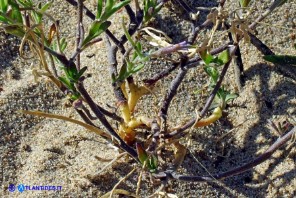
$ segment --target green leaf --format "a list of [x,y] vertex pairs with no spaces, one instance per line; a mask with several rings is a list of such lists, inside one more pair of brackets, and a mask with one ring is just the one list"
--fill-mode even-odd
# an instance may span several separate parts
[[160,11],[164,4],[163,3],[159,3],[158,5],[157,0],[144,0],[144,23],[148,22],[152,17],[153,17]]
[[286,55],[266,55],[268,56],[263,56],[263,58],[267,61],[277,64],[287,64],[296,65],[296,56]]
[[153,155],[149,157],[148,161],[147,166],[151,173],[152,171],[152,173],[155,172],[157,170],[158,162],[157,157],[154,155]]
[[144,67],[144,64],[139,64],[137,65],[139,66],[133,67],[131,74],[133,74],[139,71],[140,70]]
[[214,57],[210,54],[209,54],[207,50],[203,50],[205,51],[201,51],[200,54],[200,55],[202,59],[205,63],[207,65],[209,65],[214,59]]
[[8,25],[4,27],[5,32],[11,34],[22,38],[25,34],[25,31],[22,29],[24,28],[22,28],[17,25]]
[[105,31],[106,31],[106,30],[111,24],[111,22],[110,21],[106,21],[102,23],[103,22],[98,21],[94,21],[92,24],[91,28],[90,28],[88,36],[85,38],[82,45],[84,45],[91,41],[93,39],[98,36]]
[[6,13],[8,6],[8,0],[0,0],[0,10],[2,13]]
[[12,10],[10,16],[10,17],[15,20],[15,22],[22,23],[23,23],[22,15],[17,4],[15,4],[12,6]]
[[108,18],[118,11],[123,7],[129,4],[130,2],[130,0],[126,0],[124,1],[123,1],[119,3],[118,3],[114,6],[112,8],[109,12],[108,10],[108,16],[107,14]]
[[87,69],[87,67],[84,67],[81,69],[80,70],[76,78],[77,78],[78,81],[79,79],[84,73]]
[[[136,52],[138,57],[139,56],[140,58],[144,58],[146,56],[139,50],[142,49],[142,47],[140,43],[138,42],[133,41],[133,40],[127,29],[124,24],[124,20],[122,17],[122,25],[125,35],[127,39],[130,43]],[[133,57],[133,61],[135,58],[136,57]]]
[[8,23],[9,21],[4,15],[3,17],[0,13],[0,20],[1,22]]
[[74,101],[80,98],[80,94],[76,92],[75,93],[70,95],[70,99],[72,99]]
[[106,0],[105,12],[107,12],[108,13],[112,8],[114,4],[114,0]]
[[204,69],[207,74],[212,78],[213,82],[214,82],[216,83],[218,79],[219,75],[219,74],[218,70],[214,67],[210,66],[205,66]]
[[227,103],[229,101],[234,99],[238,97],[238,95],[236,94],[227,94],[225,98],[225,102]]
[[41,7],[40,12],[43,13],[47,11],[52,4],[54,2],[52,1],[47,3]]
[[134,49],[136,49],[136,44],[132,39],[127,29],[124,24],[124,20],[122,17],[122,25],[125,35],[127,38],[129,42],[130,42]]
[[117,81],[122,81],[129,77],[131,75],[128,71],[127,69],[127,65],[125,63],[121,68],[117,78],[114,78],[113,83]]
[[240,6],[244,8],[247,7],[248,7],[248,6],[251,1],[252,0],[240,0]]
[[128,61],[130,60],[126,59],[127,67],[127,71],[129,72],[133,70],[134,64],[135,63]]
[[140,42],[137,42],[136,44],[136,48],[140,51],[142,51],[142,46]]
[[97,12],[96,19],[99,19],[101,16],[103,8],[103,0],[98,0],[97,7]]
[[60,42],[60,46],[61,52],[63,52],[67,46],[67,43],[65,38],[62,38]]
[[74,84],[70,82],[70,80],[68,78],[64,77],[59,77],[59,79],[68,89],[73,91],[74,90],[75,90]]
[[[32,8],[34,6],[32,1],[24,0],[26,1],[22,0],[18,0],[18,4],[19,3],[26,8]],[[12,2],[11,0],[10,3]]]
[[140,145],[142,144],[136,143],[136,148],[138,156],[138,158],[141,163],[141,164],[145,164],[144,163],[148,158],[148,156],[146,152],[142,146]]
[[218,60],[222,62],[224,64],[226,64],[230,59],[230,55],[228,50],[225,50],[218,55]]
[[72,82],[76,82],[78,80],[77,78],[78,72],[76,67],[74,65],[73,67],[69,67],[65,70],[67,75],[68,79],[74,81]]
[[36,24],[37,24],[41,23],[42,19],[42,14],[38,13],[34,11],[32,12],[32,16],[34,19]]

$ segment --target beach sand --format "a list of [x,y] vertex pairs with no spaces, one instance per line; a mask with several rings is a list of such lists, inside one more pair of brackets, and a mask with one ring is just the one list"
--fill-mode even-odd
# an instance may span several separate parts
[[[36,82],[30,70],[40,67],[38,60],[20,58],[18,50],[21,41],[0,31],[0,167],[0,197],[99,197],[111,190],[115,184],[135,167],[134,161],[124,156],[98,175],[97,173],[113,159],[121,153],[100,137],[77,125],[63,121],[20,114],[17,110],[39,110],[80,119],[73,109],[65,107],[65,96],[43,76]],[[296,119],[296,68],[284,68],[265,62],[255,47],[250,44],[243,44],[241,49],[245,71],[245,84],[239,95],[225,110],[225,116],[212,126],[190,131],[191,144],[186,138],[180,142],[188,147],[186,157],[178,172],[189,175],[207,175],[226,171],[250,161],[263,152],[278,138],[277,134],[268,127],[268,120],[279,122]],[[247,172],[220,181],[210,182],[191,182],[169,181],[164,191],[180,197],[296,197],[296,167],[295,163],[296,155],[295,143],[289,142],[273,154],[271,158]],[[256,27],[258,37],[277,54],[296,54],[292,46],[295,42],[296,2],[291,0]],[[195,110],[202,108],[209,93],[206,88],[208,77],[200,66],[189,71],[170,107],[168,121],[174,127],[195,116]],[[116,105],[109,76],[105,42],[100,42],[81,54],[82,65],[88,67],[87,73],[93,75],[85,81],[86,88],[97,103],[111,111]],[[183,41],[189,35],[191,27],[185,12],[177,5],[169,3],[150,25],[165,32],[176,43]],[[76,10],[64,1],[56,0],[49,12],[60,21],[61,35],[69,40],[66,55],[70,57],[75,46]],[[136,112],[152,118],[156,115],[162,99],[176,73],[174,72],[159,83],[153,91],[153,95],[145,96],[137,106]],[[61,191],[41,191],[9,192],[8,188],[10,184],[63,186]],[[169,66],[168,61],[158,60],[147,65],[135,78],[139,82]],[[140,196],[146,197],[152,194],[159,188],[160,181],[151,182],[148,174],[143,174]],[[117,187],[135,193],[140,171],[137,171]],[[120,20],[123,15],[128,20],[123,11],[113,16],[111,30],[117,37],[122,34]],[[252,6],[254,12],[248,17],[253,20],[260,12],[268,7],[270,1],[255,1]],[[232,91],[236,91],[233,67],[233,63],[225,80],[225,86]],[[195,7],[199,6],[210,7],[217,5],[217,1],[191,1],[187,1],[190,6]],[[226,35],[218,32],[214,44],[215,48],[225,42]],[[234,10],[239,1],[227,1],[225,7],[229,10]],[[163,149],[166,157],[172,159],[172,149]],[[205,21],[205,15],[201,10],[199,22]],[[208,33],[209,29],[200,34],[198,40],[202,42],[203,35]],[[91,21],[85,17],[84,24],[87,28]],[[87,5],[94,11],[94,5],[91,0]],[[25,58],[33,55],[25,49]],[[139,132],[142,136],[148,133],[144,130]],[[89,176],[97,176],[89,180]]]

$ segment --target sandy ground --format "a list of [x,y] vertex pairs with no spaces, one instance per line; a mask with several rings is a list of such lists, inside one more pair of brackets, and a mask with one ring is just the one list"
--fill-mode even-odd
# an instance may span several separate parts
[[[1,156],[0,179],[0,197],[98,197],[111,190],[114,185],[135,166],[127,159],[123,158],[93,179],[88,179],[88,175],[96,175],[108,162],[101,159],[112,159],[120,153],[101,138],[76,125],[62,121],[38,118],[17,113],[18,109],[39,110],[64,115],[79,119],[74,110],[63,107],[64,95],[44,79],[36,84],[29,70],[39,65],[36,60],[25,60],[20,58],[18,52],[19,40],[0,32],[0,152]],[[216,173],[225,171],[249,161],[264,151],[277,139],[277,135],[268,128],[267,120],[271,119],[277,122],[292,118],[296,119],[296,91],[295,68],[288,69],[291,76],[281,70],[280,66],[276,67],[263,61],[260,53],[251,45],[244,45],[242,51],[245,68],[246,83],[238,98],[233,101],[225,111],[226,115],[216,124],[201,130],[193,130],[191,134],[192,140],[185,159],[179,171],[185,174],[207,175],[207,171],[211,173]],[[218,182],[206,183],[185,183],[174,181],[169,183],[166,191],[181,197],[296,197],[296,169],[295,164],[296,154],[295,143],[290,146],[286,145],[275,153],[269,160],[242,174]],[[291,29],[295,29],[296,19],[296,2],[291,0],[264,22],[273,26],[262,24],[257,28],[259,38],[278,54],[296,54],[292,47],[294,41]],[[88,66],[88,72],[93,76],[85,84],[93,98],[104,107],[110,110],[115,104],[110,83],[105,77],[109,75],[104,41],[82,54],[83,65]],[[201,109],[208,93],[196,95],[196,91],[202,89],[207,79],[202,69],[198,68],[189,71],[169,111],[169,122],[178,125],[195,115],[194,109]],[[173,39],[174,43],[184,40],[190,31],[190,25],[183,11],[177,6],[169,4],[153,23],[154,27],[160,29]],[[61,0],[56,0],[50,12],[58,10],[53,16],[60,21],[62,35],[70,40],[68,48],[73,50],[75,34],[75,10]],[[172,73],[154,91],[155,96],[148,96],[143,99],[137,109],[138,113],[153,117],[162,97],[176,73]],[[8,188],[10,184],[39,185],[49,185],[62,186],[62,191],[41,191],[9,192]],[[146,78],[168,66],[165,61],[155,61],[139,74],[138,80]],[[144,175],[141,189],[141,198],[150,195],[159,187],[159,182],[150,183],[148,175]],[[139,172],[136,172],[118,187],[134,193]],[[232,90],[236,90],[232,68],[226,79],[226,86]],[[217,1],[203,1],[203,3],[188,1],[191,6],[217,6]],[[252,6],[255,11],[265,9],[269,2],[257,1]],[[112,19],[115,24],[111,28],[117,35],[121,35],[117,16]],[[225,6],[232,10],[238,1],[229,1]],[[203,21],[205,16],[201,15],[199,20]],[[219,38],[217,46],[224,40]],[[85,19],[85,24],[89,24],[89,20]],[[250,18],[257,17],[253,13]],[[170,154],[171,150],[163,150]],[[184,139],[183,144],[189,143]]]

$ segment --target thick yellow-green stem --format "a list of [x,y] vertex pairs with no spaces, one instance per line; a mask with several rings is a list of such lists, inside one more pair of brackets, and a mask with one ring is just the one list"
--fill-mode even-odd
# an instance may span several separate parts
[[146,117],[142,116],[139,116],[135,118],[131,118],[133,119],[128,123],[128,127],[133,129],[136,128],[141,127],[139,126],[144,125],[150,128],[151,126],[152,120]]
[[138,101],[142,96],[149,93],[149,89],[143,86],[140,86],[136,85],[133,81],[128,83],[129,89],[128,104],[131,112],[133,112]]
[[126,89],[126,83],[125,82],[120,85],[122,86],[120,86],[123,93],[126,99],[127,97],[128,99],[128,95]]
[[133,112],[137,103],[141,96],[145,95],[145,94],[149,93],[149,90],[145,87],[136,85],[133,81],[129,81],[131,82],[127,82],[128,88],[128,92],[130,93],[127,93],[126,84],[122,82],[121,88],[124,95],[127,98],[128,102],[124,102],[120,104],[119,108],[120,108],[121,115],[123,118],[124,122],[120,124],[119,133],[120,137],[124,139],[128,144],[132,144],[135,140],[135,129],[141,126],[141,125],[145,125],[149,127],[151,126],[151,120],[148,119],[142,116],[134,118],[133,116]]
[[124,103],[118,104],[120,105],[119,108],[122,116],[124,120],[124,123],[128,123],[131,119],[131,114],[130,109],[127,102],[122,102]]
[[153,121],[143,116],[140,116],[136,118],[132,118],[129,122],[125,123],[121,123],[119,130],[119,134],[121,138],[122,138],[129,144],[130,144],[134,143],[135,139],[135,134],[136,136],[135,129],[138,128],[144,125],[148,127],[151,127],[151,122]]
[[201,120],[197,121],[194,125],[195,128],[200,127],[207,126],[213,123],[218,120],[218,119],[222,117],[222,109],[219,107],[217,107],[209,117]]
[[119,130],[119,134],[118,132],[119,136],[129,145],[132,145],[135,141],[135,136],[136,134],[134,130],[125,126],[124,124],[121,124]]

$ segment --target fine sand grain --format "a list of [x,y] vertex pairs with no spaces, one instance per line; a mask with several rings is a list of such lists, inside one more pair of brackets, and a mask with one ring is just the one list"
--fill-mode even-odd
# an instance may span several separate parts
[[[17,113],[21,109],[43,111],[80,119],[74,110],[64,106],[65,96],[43,77],[36,83],[30,71],[38,66],[38,61],[33,59],[25,60],[20,57],[18,52],[19,40],[0,31],[0,197],[98,197],[110,191],[116,183],[133,169],[133,162],[124,157],[104,171],[98,174],[100,170],[119,154],[119,151],[107,143],[103,139],[79,126],[59,120],[46,119]],[[217,123],[203,129],[193,130],[191,134],[192,141],[184,161],[178,172],[190,175],[208,175],[208,173],[219,173],[246,163],[263,152],[277,139],[278,135],[268,127],[268,120],[279,122],[296,117],[296,69],[272,65],[263,61],[262,56],[252,45],[247,44],[241,49],[245,71],[246,82],[238,97],[228,107],[223,118]],[[274,153],[269,160],[242,174],[219,181],[208,183],[189,183],[174,181],[169,181],[165,191],[180,197],[296,197],[296,152],[295,143],[286,145]],[[296,1],[290,0],[257,27],[257,36],[277,54],[296,54],[292,46],[295,41]],[[169,110],[169,123],[176,127],[195,115],[195,109],[200,110],[203,106],[208,95],[205,86],[209,82],[201,67],[189,71]],[[86,79],[85,85],[94,100],[110,111],[116,106],[110,83],[105,42],[100,42],[81,55],[82,65],[88,67],[87,73],[92,74],[91,78]],[[162,30],[176,43],[184,40],[190,32],[190,24],[185,12],[177,5],[169,3],[150,25],[156,28]],[[70,57],[75,46],[76,10],[64,1],[55,0],[49,12],[60,22],[62,36],[69,39],[66,55]],[[137,107],[137,114],[145,114],[149,117],[154,117],[162,99],[176,73],[175,72],[160,82],[153,91],[154,95],[146,96]],[[62,191],[42,191],[8,192],[8,184],[41,185],[51,185],[62,186]],[[164,60],[157,60],[146,66],[135,79],[139,81],[150,77],[170,64]],[[160,185],[159,181],[150,182],[149,175],[144,174],[140,193],[141,197],[147,197],[157,190]],[[117,188],[135,193],[139,172],[136,172]],[[120,22],[122,16],[128,20],[123,11],[112,18],[113,25],[110,30],[118,37],[122,34]],[[260,10],[265,10],[271,1],[256,1],[251,5],[255,13],[250,15],[250,20],[256,18]],[[186,0],[191,7],[212,7],[217,5],[216,1],[202,1]],[[238,91],[233,75],[233,66],[226,78],[225,85],[232,91]],[[238,0],[227,1],[225,7],[232,11],[237,5]],[[227,37],[216,34],[215,47],[223,43]],[[88,8],[95,9],[93,1],[87,1]],[[199,19],[200,23],[205,20],[206,14],[201,14]],[[84,23],[87,28],[91,21],[84,17]],[[211,29],[202,32],[198,39],[201,43],[203,35]],[[169,148],[162,152],[173,154]],[[197,90],[204,90],[204,94],[197,94]],[[27,57],[33,56],[25,49]],[[183,145],[188,144],[188,140],[182,140]]]

